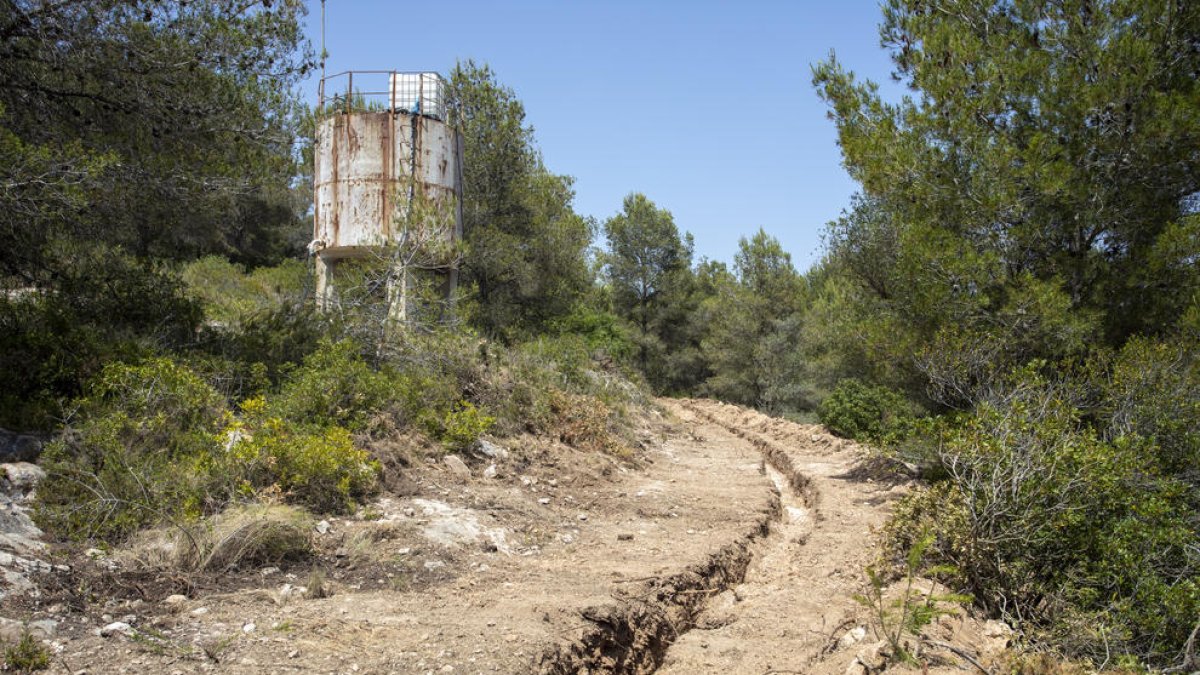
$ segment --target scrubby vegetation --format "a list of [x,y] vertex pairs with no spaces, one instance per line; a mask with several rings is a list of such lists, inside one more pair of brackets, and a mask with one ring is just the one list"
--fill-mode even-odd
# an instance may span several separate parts
[[821,422],[836,434],[846,437],[865,440],[880,444],[902,438],[906,430],[912,426],[913,418],[909,405],[902,395],[882,386],[865,384],[855,379],[846,379],[841,381],[819,406],[818,411]]
[[39,489],[38,519],[47,529],[64,536],[119,541],[146,527],[168,523],[187,528],[196,518],[216,514],[241,501],[277,498],[320,513],[345,513],[375,490],[379,465],[370,453],[371,439],[401,432],[427,437],[442,452],[466,452],[485,432],[544,434],[578,447],[621,454],[625,443],[621,414],[641,393],[622,378],[596,370],[583,339],[547,339],[514,349],[488,347],[468,334],[411,334],[393,344],[387,356],[368,355],[351,339],[323,339],[299,364],[291,364],[278,385],[263,384],[262,390],[237,402],[218,391],[201,372],[167,356],[106,366],[89,384],[85,396],[71,401],[67,432],[49,446],[42,460],[50,475]]
[[78,422],[48,448],[42,458],[49,475],[39,490],[38,520],[59,535],[117,540],[147,526],[165,523],[183,524],[199,516],[214,513],[235,500],[253,498],[260,490],[278,490],[290,501],[324,511],[344,511],[373,488],[375,469],[366,452],[355,447],[347,430],[334,424],[294,425],[269,415],[262,397],[244,401],[237,416],[226,407],[225,399],[193,371],[162,356],[136,365],[119,363],[107,366],[91,385],[87,396],[76,401]]
[[49,648],[42,644],[29,633],[25,632],[17,643],[4,647],[4,669],[21,673],[30,673],[49,669],[51,662],[51,653]]
[[[294,263],[251,271],[207,257],[184,269],[185,293],[204,309],[206,325],[197,339],[176,347],[138,350],[85,378],[82,395],[64,402],[66,431],[46,449],[42,462],[50,475],[38,490],[37,519],[46,529],[62,537],[120,542],[149,527],[174,526],[191,542],[203,541],[196,528],[218,528],[241,503],[278,500],[319,513],[347,513],[376,490],[381,464],[372,455],[373,440],[401,434],[429,440],[423,452],[466,452],[486,433],[543,435],[589,450],[623,454],[629,441],[622,416],[644,396],[638,387],[594,359],[601,349],[590,335],[546,337],[511,346],[488,343],[464,327],[413,326],[369,347],[348,336],[361,334],[354,315],[326,316],[303,310],[302,283]],[[227,289],[263,288],[262,279],[282,279],[270,293],[240,295]],[[193,556],[209,556],[208,548],[193,543]]]

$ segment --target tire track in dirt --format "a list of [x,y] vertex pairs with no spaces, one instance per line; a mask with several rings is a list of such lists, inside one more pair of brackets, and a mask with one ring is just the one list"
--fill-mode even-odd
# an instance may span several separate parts
[[659,673],[843,673],[846,668],[845,658],[827,659],[832,646],[848,628],[864,623],[862,608],[852,598],[862,587],[862,570],[873,556],[874,532],[885,520],[892,500],[904,490],[853,478],[852,468],[866,455],[863,448],[832,436],[820,426],[791,423],[736,406],[703,400],[680,401],[680,406],[756,446],[774,471],[773,477],[780,486],[783,517],[768,536],[756,541],[744,579],[727,591],[714,596],[696,622],[698,628],[683,635],[668,650]]
[[727,546],[702,565],[658,582],[634,600],[589,611],[596,626],[584,639],[543,656],[543,672],[698,673],[844,672],[845,658],[823,664],[832,644],[849,628],[860,623],[861,609],[851,598],[861,587],[861,570],[873,553],[871,530],[885,519],[890,496],[871,496],[889,489],[850,478],[851,469],[866,454],[863,448],[832,436],[820,426],[795,424],[732,405],[703,400],[663,401],[670,408],[751,445],[762,457],[763,469],[777,487],[777,505],[768,517],[756,522],[752,533]]
[[702,564],[691,567],[684,572],[661,579],[651,580],[619,602],[585,609],[580,614],[594,625],[578,639],[568,645],[558,645],[544,652],[540,660],[540,673],[650,673],[659,666],[670,644],[693,628],[708,596],[721,592],[741,582],[751,561],[751,550],[755,541],[768,535],[772,523],[780,518],[780,502],[776,500],[772,511],[754,524],[749,532],[738,540],[723,547]]
[[[794,509],[789,492],[794,489],[809,494],[807,480],[790,466],[788,459],[764,442],[739,434],[763,455],[763,471],[771,477],[776,489],[767,510],[750,523],[744,535],[722,547],[700,564],[691,566],[681,573],[642,582],[616,602],[584,609],[580,614],[593,625],[575,640],[546,649],[539,659],[539,672],[548,674],[589,673],[651,673],[657,670],[671,645],[697,625],[697,619],[705,609],[709,598],[727,591],[744,581],[757,542],[769,537],[782,519]],[[699,419],[720,430],[726,427],[701,412],[686,408]],[[671,401],[664,401],[669,409],[674,407]]]

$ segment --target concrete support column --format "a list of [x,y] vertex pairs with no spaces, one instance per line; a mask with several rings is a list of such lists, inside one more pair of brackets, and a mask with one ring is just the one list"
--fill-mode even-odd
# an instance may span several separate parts
[[319,253],[315,256],[316,292],[315,298],[317,309],[322,312],[332,309],[334,288],[332,276],[334,263]]
[[407,267],[401,263],[395,262],[388,275],[387,291],[387,319],[394,326],[402,325],[407,318],[408,291],[407,286]]

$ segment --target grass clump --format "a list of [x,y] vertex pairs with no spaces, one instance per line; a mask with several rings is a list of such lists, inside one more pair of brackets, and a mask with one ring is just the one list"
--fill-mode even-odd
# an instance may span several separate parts
[[116,550],[115,557],[137,568],[216,573],[306,559],[314,553],[311,535],[315,518],[302,508],[277,503],[248,502],[232,504],[219,513],[178,526],[163,526],[151,528],[138,533]]
[[307,597],[314,599],[321,599],[331,597],[335,590],[331,582],[329,582],[325,573],[321,568],[313,568],[306,579],[305,586],[307,590]]
[[176,561],[179,568],[217,572],[239,568],[275,564],[307,558],[312,552],[311,533],[314,523],[313,517],[302,509],[285,505],[239,504],[227,509],[199,526],[191,529],[192,535],[181,537]]

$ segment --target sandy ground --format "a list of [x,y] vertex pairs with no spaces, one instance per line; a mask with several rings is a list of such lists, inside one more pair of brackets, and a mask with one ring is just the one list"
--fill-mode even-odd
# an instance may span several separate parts
[[[554,446],[511,447],[491,479],[481,474],[490,461],[471,465],[471,476],[460,476],[440,462],[414,468],[404,489],[382,496],[357,518],[331,519],[312,534],[322,554],[317,563],[242,572],[231,589],[185,580],[87,593],[85,576],[71,577],[36,601],[4,607],[11,619],[55,621],[53,672],[88,673],[474,673],[663,672],[670,673],[871,672],[881,646],[867,612],[852,597],[864,587],[863,568],[873,557],[875,532],[906,485],[860,477],[853,470],[866,451],[812,426],[798,425],[716,402],[662,400],[667,419],[648,431],[645,454],[634,464]],[[964,640],[973,657],[1000,639],[985,638],[983,624],[960,612],[935,626],[947,641]],[[937,654],[931,671],[960,672],[963,659]],[[116,620],[130,624],[130,630],[101,637],[98,629]],[[314,574],[324,578],[329,597],[313,598]],[[167,597],[184,589],[187,599]]]

